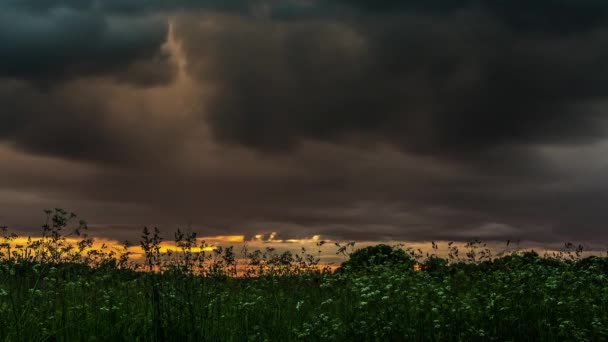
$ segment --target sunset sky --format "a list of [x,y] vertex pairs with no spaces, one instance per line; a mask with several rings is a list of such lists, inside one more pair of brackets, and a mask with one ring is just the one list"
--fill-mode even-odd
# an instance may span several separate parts
[[123,0],[1,0],[0,7],[0,222],[23,234],[36,234],[44,220],[43,209],[58,207],[73,211],[89,222],[93,236],[118,240],[137,238],[143,225],[158,226],[165,232],[188,226],[202,236],[240,236],[249,241],[260,233],[267,241],[273,231],[275,240],[302,239],[312,244],[314,235],[334,241],[394,241],[465,240],[476,237],[486,241],[525,240],[543,245],[574,241],[608,244],[608,2],[587,0]]

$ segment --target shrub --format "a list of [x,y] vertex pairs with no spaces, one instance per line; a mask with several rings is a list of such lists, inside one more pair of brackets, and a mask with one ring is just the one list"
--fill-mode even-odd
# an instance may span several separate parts
[[412,257],[412,256],[402,249],[384,244],[379,244],[374,246],[370,246],[357,250],[349,255],[349,260],[342,263],[339,269],[339,272],[347,272],[352,271],[356,272],[360,271],[371,270],[379,266],[383,266],[411,270],[416,262]]

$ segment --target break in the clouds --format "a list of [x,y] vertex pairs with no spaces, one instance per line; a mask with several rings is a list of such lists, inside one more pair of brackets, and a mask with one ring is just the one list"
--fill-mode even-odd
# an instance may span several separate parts
[[247,237],[276,231],[284,239],[318,235],[342,239],[496,239],[521,238],[544,242],[568,240],[608,240],[603,227],[608,218],[601,205],[608,196],[606,165],[601,161],[607,150],[608,70],[608,5],[598,1],[368,1],[364,0],[218,1],[137,1],[8,0],[0,3],[0,205],[0,219],[23,228],[35,222],[35,213],[45,207],[63,206],[79,212],[98,227],[98,234],[119,239],[136,235],[134,229],[143,224],[171,226],[188,223],[207,229],[206,235],[243,234]]

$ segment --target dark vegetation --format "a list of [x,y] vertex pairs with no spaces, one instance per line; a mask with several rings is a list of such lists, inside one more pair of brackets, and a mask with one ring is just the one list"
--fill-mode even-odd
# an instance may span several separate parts
[[[468,243],[462,252],[452,243],[446,259],[399,246],[378,245],[356,250],[353,243],[336,246],[338,253],[349,257],[335,273],[320,266],[318,256],[306,253],[278,253],[271,249],[234,252],[233,248],[202,249],[194,234],[178,231],[175,235],[176,250],[162,252],[158,230],[144,229],[139,248],[144,252],[141,261],[134,261],[127,246],[117,250],[108,248],[92,249],[93,241],[83,235],[77,244],[70,244],[65,236],[82,234],[87,230],[85,221],[68,230],[76,216],[58,209],[47,213],[48,219],[43,228],[43,238],[16,246],[17,237],[5,231],[0,264],[0,340],[9,341],[330,341],[376,340],[381,341],[604,341],[608,339],[608,259],[603,257],[582,258],[582,249],[568,244],[562,253],[540,256],[533,252],[509,252],[494,256],[479,240]],[[433,243],[433,252],[439,248]]]

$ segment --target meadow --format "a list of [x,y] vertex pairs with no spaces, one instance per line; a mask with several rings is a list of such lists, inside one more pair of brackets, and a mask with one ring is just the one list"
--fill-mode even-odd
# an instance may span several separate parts
[[[135,261],[129,254],[129,245],[121,249],[93,248],[93,241],[85,236],[86,222],[75,222],[76,216],[56,208],[48,213],[41,237],[16,246],[17,237],[5,228],[0,257],[0,340],[7,341],[603,341],[608,340],[608,257],[582,257],[582,249],[566,244],[563,252],[542,256],[532,251],[516,251],[494,254],[479,241],[471,241],[463,249],[451,244],[446,258],[400,246],[379,245],[358,249],[354,243],[330,246],[348,258],[338,269],[322,266],[317,251],[280,252],[270,249],[251,250],[202,246],[194,234],[178,231],[174,234],[176,250],[166,252],[160,248],[161,239],[158,230],[144,228],[139,245],[142,256]],[[79,236],[77,243],[71,243],[67,236]],[[431,252],[439,248],[433,243]]]

